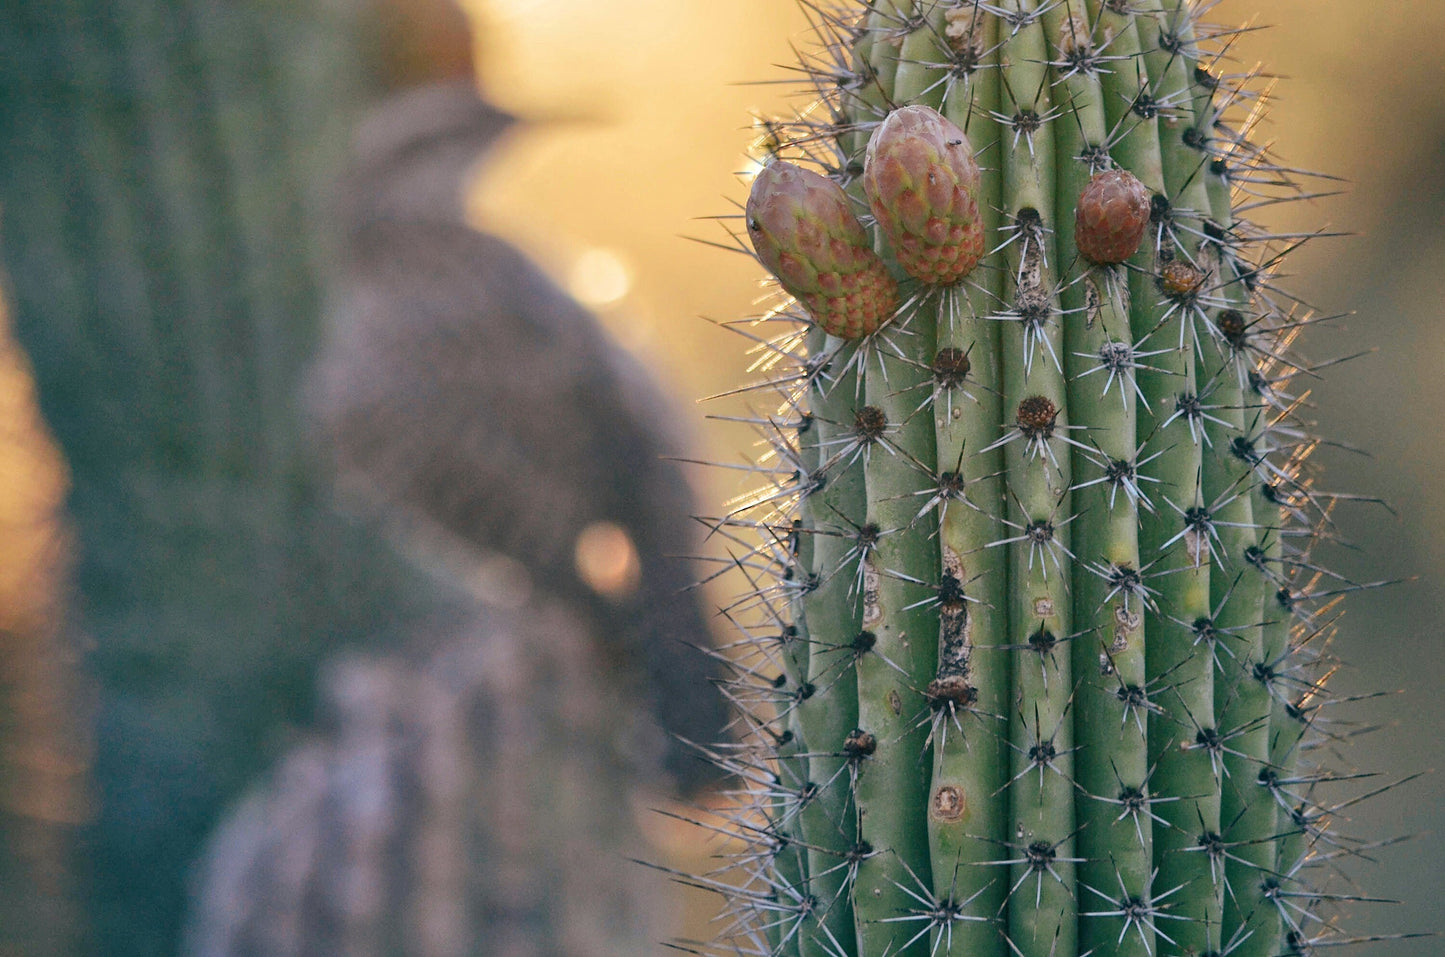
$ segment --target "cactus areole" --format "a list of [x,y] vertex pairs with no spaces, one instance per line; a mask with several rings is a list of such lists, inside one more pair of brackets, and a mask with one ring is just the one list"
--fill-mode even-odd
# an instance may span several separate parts
[[775,123],[747,206],[746,235],[780,295],[747,331],[775,371],[753,392],[767,453],[757,461],[764,484],[714,525],[728,542],[751,544],[730,558],[748,589],[728,611],[743,629],[734,694],[751,734],[718,750],[719,764],[751,785],[735,820],[731,866],[699,880],[727,897],[727,932],[704,953],[855,957],[957,954],[972,957],[1278,957],[1346,941],[1324,892],[1334,845],[1315,758],[1336,588],[1308,555],[1333,501],[1312,491],[1295,376],[1310,368],[1293,350],[1308,312],[1272,278],[1289,240],[1244,216],[1310,190],[1250,139],[1258,91],[1213,69],[1235,33],[1199,22],[1208,1],[875,0],[806,5],[820,41],[802,62],[810,104],[792,121]]

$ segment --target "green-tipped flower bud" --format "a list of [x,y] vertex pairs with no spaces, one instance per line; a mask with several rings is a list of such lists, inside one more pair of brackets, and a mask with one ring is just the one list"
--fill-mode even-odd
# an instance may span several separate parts
[[1138,249],[1150,220],[1150,196],[1146,187],[1132,174],[1123,169],[1110,169],[1095,174],[1081,194],[1076,210],[1075,239],[1080,253],[1089,261],[1099,264],[1121,263],[1133,256]]
[[842,189],[829,178],[786,162],[772,162],[755,178],[746,209],[747,230],[759,260],[775,275],[785,290],[798,299],[827,333],[843,338],[858,338],[871,334],[892,316],[897,300],[897,284],[871,246],[866,229],[857,220]]
[[910,275],[931,285],[953,284],[973,270],[984,253],[984,238],[977,200],[981,173],[974,159],[972,147],[963,131],[930,107],[918,105],[895,110],[877,127],[867,147],[864,182],[874,216],[895,250],[899,264]]

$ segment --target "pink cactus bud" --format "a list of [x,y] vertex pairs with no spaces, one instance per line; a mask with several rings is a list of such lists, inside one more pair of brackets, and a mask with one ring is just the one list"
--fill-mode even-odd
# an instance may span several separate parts
[[1080,253],[1089,261],[1099,264],[1121,263],[1131,257],[1138,249],[1150,220],[1150,196],[1146,187],[1127,170],[1109,169],[1095,174],[1085,188],[1079,199],[1076,211],[1075,238]]
[[829,178],[786,162],[772,162],[755,178],[746,209],[747,230],[760,262],[777,277],[783,288],[802,303],[825,332],[843,338],[858,338],[871,334],[892,316],[897,303],[897,284],[871,246],[867,232],[857,220],[842,189]]
[[873,133],[867,148],[864,183],[876,221],[893,246],[900,265],[910,275],[928,284],[947,285],[956,282],[973,270],[984,253],[984,239],[978,204],[980,173],[965,133],[928,106],[909,106],[891,112]]

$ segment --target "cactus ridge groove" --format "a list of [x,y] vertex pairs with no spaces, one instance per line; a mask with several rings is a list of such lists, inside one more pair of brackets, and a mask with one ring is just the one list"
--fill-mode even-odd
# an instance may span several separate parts
[[[725,897],[721,935],[689,952],[789,957],[1302,955],[1357,940],[1339,926],[1338,863],[1352,845],[1332,829],[1341,801],[1326,794],[1325,744],[1345,733],[1331,724],[1330,645],[1344,594],[1385,583],[1348,581],[1319,564],[1339,497],[1316,487],[1301,379],[1319,369],[1298,351],[1299,332],[1320,320],[1278,283],[1281,260],[1307,236],[1275,234],[1251,214],[1312,193],[1312,174],[1283,165],[1257,137],[1269,80],[1259,69],[1236,72],[1226,54],[1239,31],[1205,24],[1208,0],[872,0],[803,3],[818,42],[802,56],[804,107],[792,121],[764,120],[745,225],[733,238],[778,280],[766,311],[736,323],[766,381],[748,390],[763,449],[750,471],[758,486],[709,523],[746,585],[726,611],[742,633],[731,664],[743,738],[712,753],[744,785],[721,868],[695,881]],[[873,272],[864,297],[827,278],[846,260]]]

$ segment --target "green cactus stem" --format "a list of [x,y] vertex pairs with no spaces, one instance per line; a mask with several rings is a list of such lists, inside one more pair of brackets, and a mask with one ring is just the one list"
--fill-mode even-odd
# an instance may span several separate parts
[[[811,463],[768,505],[731,521],[778,537],[798,517],[811,542],[774,563],[779,579],[804,582],[808,700],[758,715],[757,767],[787,767],[794,752],[769,745],[800,714],[809,750],[804,826],[809,874],[793,908],[805,952],[847,957],[907,954],[1044,957],[1307,953],[1309,940],[1339,938],[1307,880],[1330,816],[1310,794],[1317,777],[1301,757],[1314,739],[1334,594],[1303,576],[1329,506],[1312,498],[1303,463],[1310,444],[1288,381],[1309,366],[1292,351],[1303,311],[1269,279],[1284,245],[1244,215],[1242,188],[1287,196],[1291,177],[1250,140],[1250,75],[1220,76],[1210,66],[1231,35],[1200,26],[1200,4],[1021,0],[880,2],[811,9],[824,42],[810,108],[781,140],[776,161],[821,168],[847,194],[898,289],[897,310],[874,330],[847,341],[820,335],[831,319],[776,269],[784,294],[768,317],[808,330],[780,396],[784,412],[808,416],[795,445],[774,438],[774,456]],[[767,790],[757,796],[762,815],[779,814]],[[786,657],[788,639],[758,649]],[[792,952],[746,943],[745,953]],[[780,860],[768,880],[788,883]]]
[[[992,318],[1003,295],[1003,272],[979,268],[947,296],[939,321],[930,400],[937,446],[936,492],[927,500],[939,510],[941,562],[937,683],[932,702],[934,768],[929,808],[934,889],[958,910],[959,919],[935,931],[960,951],[987,955],[998,952],[1002,941],[990,920],[1003,911],[1008,886],[995,862],[1007,836],[1007,807],[1000,794],[1007,760],[1004,716],[1008,714],[1007,556],[992,544],[1005,536],[999,517],[1004,500],[1002,449],[991,448],[1005,414],[1001,393],[981,383],[1000,382],[999,323]],[[956,58],[960,68],[944,82],[943,115],[977,144],[996,143],[1000,128],[992,113],[999,96],[999,71],[985,68],[977,57],[998,44],[998,21],[972,10],[946,9],[940,61]],[[997,246],[1002,190],[1001,168],[983,160],[977,202],[987,250]]]
[[1105,230],[1108,241],[1080,250],[1084,240],[1068,227],[1059,231],[1060,260],[1065,271],[1062,299],[1071,415],[1090,426],[1074,457],[1078,487],[1073,494],[1073,599],[1077,632],[1071,648],[1077,677],[1075,777],[1085,800],[1079,801],[1080,950],[1128,955],[1154,954],[1157,936],[1150,922],[1131,918],[1130,908],[1149,908],[1154,823],[1141,804],[1149,786],[1148,713],[1141,697],[1146,684],[1145,613],[1155,602],[1139,565],[1139,494],[1110,478],[1135,457],[1139,364],[1130,327],[1128,281],[1121,263],[1138,250],[1147,218],[1147,190],[1127,172],[1109,168],[1108,129],[1102,85],[1096,72],[1085,67],[1101,54],[1086,19],[1055,7],[1044,17],[1054,63],[1065,64],[1063,90],[1078,122],[1057,124],[1058,203],[1062,215],[1078,197],[1076,224],[1104,226],[1120,218],[1118,201],[1100,207],[1085,206],[1084,194],[1102,188],[1129,206],[1122,227]]
[[1007,928],[1015,949],[1028,956],[1075,951],[1078,900],[1074,890],[1073,684],[1071,654],[1072,610],[1068,591],[1072,510],[1066,386],[1061,364],[1064,347],[1055,271],[1060,260],[1056,245],[1054,128],[1042,119],[1052,113],[1043,22],[1032,0],[1004,5],[1020,21],[1001,42],[1000,160],[1003,168],[1003,218],[1005,224],[1005,319],[1001,336],[1004,406],[1012,421],[1004,436],[1008,508],[1009,600],[1013,687],[1009,701],[1011,767],[1009,852],[1012,861]]

